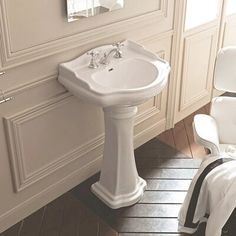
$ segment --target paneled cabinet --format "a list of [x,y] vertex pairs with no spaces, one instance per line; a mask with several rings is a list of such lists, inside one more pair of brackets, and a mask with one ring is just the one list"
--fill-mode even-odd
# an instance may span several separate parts
[[204,105],[210,101],[211,97],[212,87],[212,83],[214,64],[217,46],[217,31],[215,28],[211,28],[202,31],[196,34],[185,36],[184,43],[184,48],[182,70],[181,77],[180,98],[178,110],[181,114],[178,119],[180,120]]
[[202,0],[198,1],[192,0],[186,0],[181,2],[182,19],[177,27],[180,40],[179,56],[176,60],[178,70],[176,92],[176,99],[174,121],[176,123],[195,111],[210,101],[212,96],[212,90],[214,65],[218,47],[218,40],[221,18],[221,11],[223,2],[220,0]]
[[172,116],[173,125],[211,101],[213,96],[217,96],[223,93],[223,91],[216,91],[213,80],[215,59],[218,51],[221,47],[230,46],[236,46],[236,1],[232,0],[201,0],[197,1],[193,0],[186,0],[179,2],[176,27],[176,31],[178,42],[178,53],[175,59],[175,65],[177,68],[175,72],[176,84],[175,103],[171,102],[174,112]]

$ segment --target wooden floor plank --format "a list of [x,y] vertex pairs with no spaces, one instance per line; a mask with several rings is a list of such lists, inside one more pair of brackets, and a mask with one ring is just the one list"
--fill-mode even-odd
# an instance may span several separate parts
[[41,209],[31,215],[25,219],[24,218],[23,225],[21,231],[19,235],[22,236],[37,236],[39,235],[43,220],[44,214],[44,212],[45,208],[41,208]]
[[210,114],[211,107],[211,103],[209,103],[204,106],[206,113],[206,114]]
[[46,207],[44,216],[40,233],[40,236],[59,236],[59,235],[61,228],[63,218],[64,204],[64,195],[60,197],[52,202]]
[[126,233],[130,232],[135,233],[177,233],[178,231],[178,223],[177,219],[167,218],[122,218],[124,219],[120,219],[119,225],[120,233]]
[[1,232],[0,236],[18,236],[23,225],[23,221],[22,221],[18,223],[13,226],[2,233]]
[[64,208],[62,224],[59,236],[78,236],[79,234],[79,222],[81,217],[81,204],[78,200],[73,194],[69,192],[69,193],[66,194],[64,202]]
[[99,223],[99,232],[98,236],[118,236],[118,233],[107,224],[105,222],[101,221]]
[[84,205],[81,209],[81,216],[79,224],[79,236],[81,235],[81,236],[85,235],[86,236],[98,236],[99,232],[99,220],[97,216],[90,210],[86,207]]
[[135,150],[135,155],[136,159],[141,158],[184,158],[188,158],[188,157],[185,153],[181,152],[176,149],[171,147],[171,146],[165,144],[156,138],[153,139],[141,146]]
[[188,140],[185,129],[183,121],[179,121],[175,126],[173,130],[173,133],[176,146],[176,149],[179,150],[188,156],[192,157],[192,154],[190,149]]
[[164,191],[166,192],[158,191],[146,191],[143,196],[139,202],[140,203],[146,203],[146,204],[150,203],[155,204],[182,204],[186,195],[186,192],[176,192]]
[[200,164],[201,164],[201,160],[183,159],[176,159],[158,158],[138,158],[136,162],[138,168],[144,166],[147,168],[149,167],[152,168],[192,168],[199,168]]
[[209,114],[210,103],[202,107],[193,113],[194,115],[201,114]]
[[157,137],[159,140],[168,145],[174,148],[176,148],[176,146],[174,140],[173,131],[174,130],[170,129],[168,130],[167,130],[162,133],[158,136]]
[[163,179],[158,179],[152,180],[154,179],[148,179],[147,182],[147,190],[155,190],[162,191],[160,190],[167,191],[187,191],[190,185],[191,181],[192,180],[179,180],[167,179],[169,180]]
[[181,204],[137,204],[132,207],[128,208],[127,208],[123,211],[122,212],[120,216],[123,217],[134,217],[138,218],[139,217],[148,218],[152,217],[151,218],[155,217],[156,218],[165,217],[174,218],[178,217],[179,210],[181,206]]
[[197,158],[202,159],[206,156],[206,153],[204,147],[197,144],[194,139],[193,128],[193,126],[192,126],[194,114],[191,115],[184,119],[184,126],[188,140],[190,148],[192,155],[193,158]]
[[197,170],[198,169],[149,169],[151,168],[146,169],[142,168],[144,169],[139,169],[138,171],[141,177],[142,177],[145,179],[192,179],[195,174],[196,174]]

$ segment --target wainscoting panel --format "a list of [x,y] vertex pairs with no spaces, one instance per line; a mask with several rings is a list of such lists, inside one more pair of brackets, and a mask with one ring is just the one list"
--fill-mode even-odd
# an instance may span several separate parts
[[179,112],[180,111],[188,110],[189,115],[190,114],[197,109],[193,106],[199,106],[199,108],[205,103],[209,102],[211,98],[212,82],[214,63],[216,52],[217,42],[216,40],[217,32],[215,28],[192,35],[185,37],[183,60],[182,81],[181,88]]
[[[71,95],[67,93],[40,105],[27,110],[11,117],[5,118],[6,129],[8,134],[8,145],[10,149],[10,154],[14,179],[15,189],[18,192],[31,185],[43,178],[63,167],[103,144],[103,135],[100,134],[103,126],[102,114],[95,125],[92,119],[89,120],[95,113],[84,112],[74,109],[78,104],[77,100]],[[76,125],[76,120],[80,120],[85,125]],[[91,132],[97,138],[91,139]]]

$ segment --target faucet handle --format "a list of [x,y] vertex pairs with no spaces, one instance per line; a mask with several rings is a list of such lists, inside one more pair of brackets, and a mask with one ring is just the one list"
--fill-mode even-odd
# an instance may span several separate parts
[[116,47],[116,52],[114,56],[116,58],[122,58],[122,53],[121,49],[124,45],[125,44],[121,42],[117,42],[117,43],[112,44],[112,46]]
[[90,55],[91,57],[91,59],[88,67],[94,69],[98,68],[98,64],[96,60],[99,54],[99,52],[92,50],[86,53],[88,54],[86,55]]
[[87,55],[89,55],[93,58],[94,58],[99,55],[99,52],[92,50],[88,52],[87,51]]
[[122,46],[123,48],[124,44],[125,43],[119,42],[115,43],[111,45],[113,46],[120,50]]

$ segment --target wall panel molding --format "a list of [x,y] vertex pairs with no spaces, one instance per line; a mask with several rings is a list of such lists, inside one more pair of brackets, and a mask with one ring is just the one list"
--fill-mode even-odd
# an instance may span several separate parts
[[[138,114],[136,118],[135,123],[138,124],[144,121],[161,112],[161,97],[163,96],[159,95],[161,96],[156,96],[151,99],[151,107],[150,105],[146,107],[145,108],[142,112]],[[148,103],[150,103],[149,101]]]
[[161,21],[164,21],[168,16],[168,12],[169,0],[160,0],[160,9],[141,15],[103,26],[76,34],[67,36],[47,42],[24,49],[19,51],[13,52],[11,48],[11,36],[8,29],[8,18],[6,8],[6,0],[0,0],[1,29],[2,39],[0,42],[2,51],[1,55],[2,57],[2,68],[9,68],[46,57],[51,55],[71,49],[91,43],[100,40],[127,32],[138,28],[142,28],[150,24],[156,24]]
[[[211,87],[213,73],[214,61],[216,50],[216,29],[214,28],[209,30],[200,32],[197,34],[186,37],[184,41],[183,63],[182,70],[182,77],[180,98],[179,111],[183,111],[189,108],[196,103],[203,99],[207,96],[210,100],[212,85]],[[196,83],[201,86],[197,92],[197,88],[195,87]],[[201,65],[205,68],[202,68],[198,65]],[[199,50],[196,50],[197,46]],[[201,54],[198,54],[200,50]],[[202,62],[205,61],[205,63]]]
[[5,129],[7,134],[7,141],[9,150],[11,166],[11,170],[14,182],[15,191],[19,192],[30,186],[36,182],[61,168],[82,157],[89,152],[90,152],[99,147],[103,144],[104,136],[103,134],[95,138],[73,150],[70,151],[41,167],[36,170],[30,170],[30,165],[25,158],[23,144],[24,139],[21,134],[22,125],[33,120],[34,119],[38,118],[48,112],[52,112],[56,108],[62,105],[62,104],[69,103],[72,96],[68,93],[65,93],[44,103],[32,108],[26,110],[18,114],[9,117],[5,117],[4,120]]
[[134,138],[134,144],[135,148],[140,147],[138,146],[142,145],[151,139],[156,137],[157,135],[158,134],[164,131],[165,131],[166,121],[165,117],[158,122],[153,123],[155,124],[150,125],[144,130],[136,134]]
[[50,83],[57,80],[58,75],[56,74],[52,74],[47,76],[38,78],[33,81],[31,81],[27,83],[21,84],[21,85],[14,88],[12,88],[4,92],[4,93],[7,97],[12,96],[16,96],[34,88],[39,87],[46,84]]

